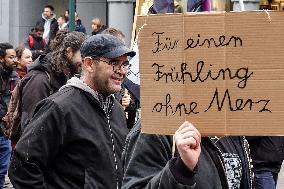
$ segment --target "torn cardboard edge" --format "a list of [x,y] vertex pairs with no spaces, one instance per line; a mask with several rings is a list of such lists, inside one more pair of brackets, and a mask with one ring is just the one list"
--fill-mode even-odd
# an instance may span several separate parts
[[[248,39],[246,49],[239,49],[235,50],[230,47],[222,47],[229,50],[229,53],[233,54],[233,58],[225,56],[223,65],[228,65],[235,69],[238,65],[238,61],[242,64],[254,62],[251,66],[253,71],[257,72],[258,66],[257,61],[264,71],[270,69],[265,63],[271,62],[270,67],[280,70],[284,68],[279,61],[284,59],[284,52],[278,49],[283,49],[283,38],[278,42],[274,38],[268,46],[265,46],[267,50],[267,58],[255,51],[258,50],[259,42],[249,39],[255,35],[255,28],[258,35],[268,36],[268,29],[261,28],[257,24],[262,25],[265,23],[256,23],[262,20],[267,20],[266,24],[277,26],[284,25],[284,19],[279,19],[278,16],[283,16],[283,12],[269,12],[270,20],[266,11],[249,11],[247,12],[214,12],[213,14],[210,12],[178,14],[153,15],[145,16],[138,16],[138,27],[143,26],[139,34],[139,44],[140,64],[141,82],[142,132],[157,134],[173,134],[176,129],[186,120],[193,122],[203,135],[217,135],[221,136],[230,135],[251,135],[255,136],[262,135],[273,135],[275,136],[284,135],[284,128],[281,128],[284,123],[283,115],[284,107],[284,101],[277,96],[273,97],[273,92],[279,96],[284,95],[283,81],[270,82],[270,78],[265,78],[267,85],[273,89],[271,99],[275,100],[273,107],[280,106],[270,118],[266,115],[259,117],[256,112],[256,115],[244,111],[245,116],[240,116],[239,112],[235,115],[226,107],[222,113],[217,111],[208,117],[217,117],[224,116],[224,124],[214,123],[214,118],[206,119],[207,115],[203,115],[199,114],[198,118],[184,116],[166,116],[153,111],[153,104],[164,98],[168,90],[167,86],[157,82],[148,82],[153,79],[154,75],[150,66],[153,61],[170,66],[171,63],[166,63],[174,60],[172,56],[178,56],[175,58],[193,62],[194,59],[202,58],[213,64],[217,54],[222,54],[222,50],[210,50],[207,57],[206,50],[202,49],[199,50],[193,49],[190,54],[184,50],[184,46],[175,49],[179,54],[171,53],[174,51],[162,52],[153,55],[153,48],[155,40],[152,35],[154,30],[164,31],[168,34],[177,33],[176,30],[181,27],[185,29],[180,40],[183,46],[186,37],[191,32],[197,32],[199,27],[201,33],[213,33],[215,32],[207,29],[206,32],[202,23],[194,22],[195,25],[190,26],[184,25],[184,19],[219,18],[215,16],[220,16],[224,17],[223,22],[228,21],[230,17],[239,17],[243,20],[236,21],[236,18],[232,19],[232,23],[228,23],[228,27],[237,28],[236,30],[228,32],[226,30],[222,33],[244,32]],[[258,82],[257,77],[250,82],[254,84],[253,89],[248,89],[245,93],[241,90],[238,95],[237,89],[228,87],[234,92],[233,96],[254,94],[259,95],[257,89],[259,88],[257,83],[264,83]],[[277,27],[269,30],[274,32],[278,35],[283,29]],[[187,88],[177,83],[178,86],[171,86],[171,90],[176,90],[180,87]],[[204,85],[194,88],[190,84],[189,88],[196,91],[200,88],[204,87]],[[180,93],[185,102],[189,102],[189,99],[181,94],[185,92]],[[244,60],[235,61],[236,57],[243,57]],[[210,86],[206,88],[211,90],[211,98],[214,91]],[[227,87],[219,89],[225,92]],[[280,92],[272,87],[279,87]],[[261,56],[264,60],[261,59],[253,56]],[[216,32],[218,37],[219,32],[217,27]],[[279,52],[276,56],[273,50]],[[277,18],[276,23],[274,22],[273,18]],[[174,24],[173,26],[167,25],[167,23]],[[209,26],[214,29],[214,24]],[[248,16],[248,20],[243,18]],[[242,24],[249,23],[244,26]],[[229,81],[225,80],[225,84]],[[257,115],[257,119],[253,118]],[[173,20],[179,23],[174,23]],[[264,45],[267,45],[265,40]],[[210,99],[210,96],[205,98]]]

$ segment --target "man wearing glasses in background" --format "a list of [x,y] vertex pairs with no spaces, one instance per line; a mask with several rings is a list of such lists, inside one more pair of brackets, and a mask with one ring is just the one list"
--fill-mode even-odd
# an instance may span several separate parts
[[81,51],[83,61],[81,78],[72,77],[58,92],[39,103],[32,119],[23,134],[17,145],[8,174],[13,182],[15,188],[55,188],[59,189],[74,188],[100,188],[119,189],[121,185],[122,174],[121,155],[125,139],[128,132],[124,112],[122,107],[112,94],[120,90],[122,82],[126,76],[129,64],[127,56],[134,56],[135,53],[126,47],[122,41],[115,37],[107,34],[98,34],[89,38],[82,44]]

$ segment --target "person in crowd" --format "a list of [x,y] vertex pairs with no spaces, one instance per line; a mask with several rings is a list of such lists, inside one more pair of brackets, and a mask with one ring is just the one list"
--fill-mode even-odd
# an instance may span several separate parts
[[118,38],[124,43],[125,43],[125,37],[124,33],[120,30],[112,27],[108,28],[107,28],[100,33],[105,34],[109,34],[114,36]]
[[64,13],[66,20],[67,25],[69,22],[69,9],[67,9],[66,11],[65,9],[65,15]]
[[277,183],[278,173],[280,172],[281,168],[284,158],[284,136],[253,136],[255,137],[249,136],[251,137],[247,137],[250,145],[250,152],[252,160],[254,176],[254,189],[275,189]]
[[[7,112],[3,120],[5,123],[5,129],[4,133],[6,137],[10,139],[12,144],[12,148],[14,148],[16,142],[14,139],[16,134],[14,129],[13,129],[13,125],[15,125],[17,121],[14,119],[17,119],[19,107],[18,106],[20,100],[19,97],[19,88],[20,82],[18,82],[11,94],[11,97],[9,103]],[[27,71],[27,66],[32,63],[32,52],[27,48],[20,46],[15,49],[16,53],[17,60],[16,67],[16,71],[20,79],[21,79],[26,75]],[[12,133],[11,135],[12,131],[13,130],[13,134]]]
[[128,130],[126,126],[126,122],[123,109],[117,100],[111,95],[120,90],[122,81],[126,76],[128,65],[128,56],[134,56],[135,53],[126,47],[125,44],[115,37],[107,34],[100,34],[90,37],[82,44],[81,51],[83,60],[81,78],[73,77],[58,92],[42,101],[38,105],[33,117],[16,146],[9,171],[9,176],[15,188],[55,188],[59,189],[74,188],[99,188],[120,189],[122,176],[121,154]]
[[[127,120],[127,126],[130,130],[132,128],[136,120],[136,116],[138,105],[137,106],[137,101],[133,95],[131,90],[129,90],[128,85],[125,85],[129,79],[127,78],[123,81],[121,90],[115,94],[116,99],[121,103],[125,111],[126,116]],[[115,28],[107,28],[101,33],[104,34],[109,34],[114,36],[118,38],[124,43],[125,43],[125,36],[122,31],[119,30]]]
[[103,25],[100,19],[98,18],[93,18],[91,25],[92,29],[92,35],[95,35],[103,32],[107,27],[108,26]]
[[6,113],[8,109],[8,105],[10,100],[11,94],[11,92],[14,88],[16,84],[19,79],[18,75],[14,69],[16,62],[16,53],[11,44],[7,43],[0,43],[0,84],[1,88],[0,93],[0,119],[1,117],[0,126],[1,126],[0,133],[0,147],[1,151],[0,156],[0,188],[3,188],[6,173],[7,173],[8,168],[10,160],[11,152],[11,141],[6,138],[4,134],[5,128],[5,122],[2,120]]
[[55,37],[58,30],[58,24],[56,19],[56,15],[54,12],[54,7],[51,5],[47,5],[44,7],[44,11],[42,14],[42,18],[35,24],[44,27],[44,30],[43,37],[47,43]]
[[[28,70],[28,74],[23,78],[22,103],[21,107],[22,111],[21,116],[21,130],[23,131],[27,123],[28,123],[32,116],[37,103],[43,99],[56,92],[59,88],[65,84],[67,80],[75,74],[80,73],[81,61],[80,47],[85,38],[84,34],[80,32],[73,32],[69,33],[65,31],[61,31],[63,32],[58,32],[58,37],[54,37],[56,41],[52,40],[50,44],[52,47],[52,51],[51,51],[45,55],[41,55],[34,63],[29,66]],[[59,45],[54,45],[59,43]]]
[[44,27],[39,25],[38,25],[34,27],[29,34],[29,36],[25,41],[23,46],[30,49],[32,53],[32,59],[34,60],[40,56],[40,55],[44,53],[46,46],[46,42],[43,38]]
[[66,19],[65,15],[60,15],[60,16],[57,21],[58,23],[59,30],[68,29],[68,24],[66,23]]
[[26,75],[27,71],[27,66],[32,63],[32,52],[28,48],[22,47],[20,46],[15,49],[16,53],[17,60],[16,71],[21,79]]
[[252,189],[252,177],[249,159],[248,144],[244,137],[202,137],[194,125],[186,121],[176,130],[174,136],[156,135],[141,133],[141,124],[139,120],[128,136],[126,140],[125,150],[122,157],[124,173],[122,189],[167,189],[171,188],[178,189],[188,189],[192,188],[199,189]]
[[82,23],[81,18],[80,20],[79,16],[77,12],[75,12],[75,31],[81,32],[86,34],[86,30]]

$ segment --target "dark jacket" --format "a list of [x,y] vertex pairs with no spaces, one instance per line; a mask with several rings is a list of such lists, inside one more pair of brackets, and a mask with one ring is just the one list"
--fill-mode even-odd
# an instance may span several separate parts
[[[201,152],[196,170],[191,171],[184,165],[177,152],[172,150],[173,141],[171,136],[154,135],[144,134],[140,133],[139,122],[131,132],[127,138],[123,159],[124,175],[122,189],[181,189],[193,188],[198,189],[220,189],[229,188],[227,183],[224,169],[222,165],[220,153],[216,147],[208,137],[203,137],[201,144]],[[241,189],[251,189],[252,182],[251,177],[251,173],[248,161],[247,145],[243,137],[227,137],[232,142],[233,146],[229,146],[237,151],[242,163],[242,168]]]
[[5,129],[4,126],[2,119],[6,114],[8,110],[8,107],[11,96],[11,93],[19,80],[19,77],[16,71],[8,70],[5,69],[1,63],[0,65],[0,107],[0,137],[4,136],[4,132],[2,131]]
[[261,137],[247,137],[247,138],[249,142],[251,155],[253,166],[253,170],[256,171],[270,171],[274,173],[279,173],[282,163],[284,159],[284,137],[282,136],[263,136]]
[[51,72],[51,67],[49,59],[50,58],[50,54],[46,55],[42,55],[33,63],[28,67],[28,71],[27,75],[23,79],[22,105],[21,128],[22,132],[26,125],[31,118],[37,103],[57,91],[62,86],[66,83],[67,77],[63,74],[55,74],[52,70]]
[[35,114],[23,134],[16,147],[9,171],[9,176],[12,183],[15,188],[28,189],[44,188],[53,189],[112,189],[120,188],[122,176],[122,167],[120,159],[123,147],[128,130],[126,127],[126,122],[123,110],[118,101],[114,101],[108,116],[104,111],[95,95],[81,88],[70,86],[63,89],[41,102],[37,107]]
[[82,23],[82,22],[79,18],[75,23],[75,29],[73,30],[84,33],[86,34],[86,30]]
[[92,35],[100,34],[101,33],[106,29],[107,29],[107,26],[103,25],[102,24],[101,28],[100,28],[97,30],[96,31],[92,31]]
[[[25,47],[30,49],[32,53],[32,59],[34,60],[40,56],[45,49],[46,48],[46,44],[45,40],[41,37],[35,36],[37,35],[33,32],[32,31],[29,35],[29,36],[25,41],[24,45]],[[33,43],[30,42],[30,37],[34,38],[33,39]]]
[[[54,17],[51,22],[50,26],[49,41],[55,38],[56,34],[59,29],[58,27],[58,23],[56,19],[54,18],[56,17]],[[40,26],[44,27],[44,25],[46,21],[44,18],[42,18],[38,21],[37,21],[36,25],[40,25]]]
[[[131,94],[131,91],[129,91],[130,98],[131,98],[129,106],[125,108],[125,112],[127,116],[126,115],[127,121],[127,126],[130,130],[134,125],[136,120],[136,115],[138,106],[135,101],[135,97]],[[115,93],[115,97],[121,104],[122,99],[125,94],[125,93],[126,88],[128,90],[124,84],[124,82],[123,81],[120,92]]]

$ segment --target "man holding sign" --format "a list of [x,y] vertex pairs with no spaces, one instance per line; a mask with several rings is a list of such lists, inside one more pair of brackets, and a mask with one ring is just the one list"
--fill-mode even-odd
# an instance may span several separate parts
[[143,189],[184,189],[188,188],[205,189],[240,189],[252,189],[252,177],[248,157],[248,150],[247,141],[242,137],[202,137],[197,129],[189,122],[185,121],[177,130],[173,138],[169,136],[144,134],[140,132],[140,123],[137,124],[135,128],[128,137],[126,147],[123,155],[124,171],[123,185],[121,189]]

